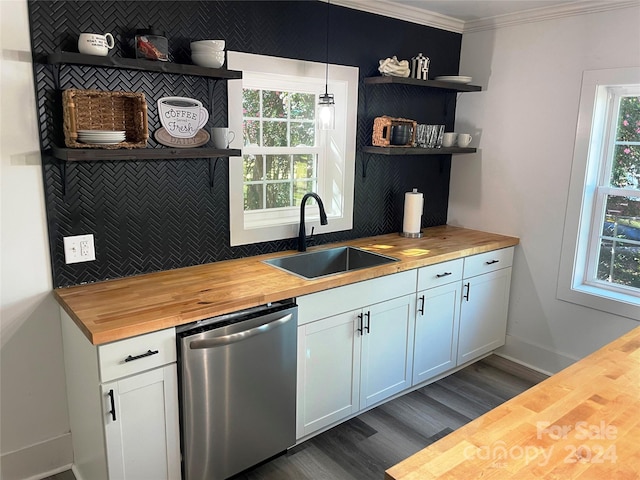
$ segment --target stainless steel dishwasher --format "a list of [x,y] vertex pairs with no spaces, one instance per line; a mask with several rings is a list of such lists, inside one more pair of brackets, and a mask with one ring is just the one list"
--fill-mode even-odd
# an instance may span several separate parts
[[182,461],[184,480],[214,480],[225,479],[284,451],[295,444],[297,332],[297,306],[292,299],[177,327],[179,359]]

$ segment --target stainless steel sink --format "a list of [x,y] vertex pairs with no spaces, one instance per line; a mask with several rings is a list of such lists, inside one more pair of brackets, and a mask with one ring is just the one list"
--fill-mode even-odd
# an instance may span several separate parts
[[306,279],[311,279],[361,269],[377,266],[398,261],[394,258],[370,252],[353,247],[337,247],[331,249],[302,253],[267,260],[263,262]]

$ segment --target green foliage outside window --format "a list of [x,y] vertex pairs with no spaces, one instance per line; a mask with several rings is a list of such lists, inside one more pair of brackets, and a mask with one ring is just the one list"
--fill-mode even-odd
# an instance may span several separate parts
[[[316,95],[308,93],[253,89],[243,89],[243,144],[267,148],[288,147],[297,147],[304,153],[304,147],[315,147],[315,115]],[[316,184],[317,156],[311,153],[305,154],[266,154],[244,155],[243,166],[244,188],[244,211],[298,206],[305,193],[315,190]]]
[[610,238],[602,238],[600,247],[597,278],[617,284],[640,288],[640,244],[636,243],[640,241],[640,144],[633,144],[640,142],[640,97],[621,97],[616,132],[614,155],[611,173],[610,186],[616,188],[634,189],[639,191],[639,197],[627,196],[609,195],[606,204],[606,215],[602,235]]

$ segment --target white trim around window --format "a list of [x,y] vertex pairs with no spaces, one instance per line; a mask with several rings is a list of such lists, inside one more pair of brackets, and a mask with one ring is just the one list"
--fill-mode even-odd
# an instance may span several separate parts
[[[317,131],[318,149],[322,162],[318,167],[318,193],[323,201],[328,218],[328,226],[320,225],[317,205],[308,205],[305,214],[307,233],[314,227],[316,234],[350,230],[353,226],[353,205],[355,166],[355,145],[357,122],[358,68],[330,64],[328,74],[329,81],[328,90],[335,95],[336,113],[336,128],[331,131]],[[227,55],[228,68],[243,71],[243,80],[228,81],[229,129],[236,133],[230,148],[244,149],[243,153],[253,151],[253,146],[243,146],[242,109],[242,89],[256,87],[266,78],[271,85],[281,84],[283,90],[299,87],[309,91],[324,92],[326,64],[230,51]],[[244,211],[243,174],[243,157],[229,158],[230,245],[234,246],[297,237],[299,225],[299,208],[280,209],[261,215]]]
[[604,286],[589,280],[590,276],[589,255],[594,255],[592,232],[591,224],[601,218],[602,208],[598,201],[598,186],[603,174],[602,163],[611,129],[607,127],[608,116],[607,109],[609,97],[616,89],[632,85],[640,85],[640,67],[588,71],[584,72],[581,92],[575,143],[561,254],[557,293],[559,299],[628,318],[640,320],[640,298],[635,292],[627,293],[622,289]]

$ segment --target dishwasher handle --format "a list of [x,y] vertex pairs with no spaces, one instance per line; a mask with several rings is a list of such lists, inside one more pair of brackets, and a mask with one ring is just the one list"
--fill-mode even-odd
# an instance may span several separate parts
[[191,341],[189,344],[190,349],[205,349],[228,345],[240,341],[244,340],[256,335],[265,333],[286,323],[292,319],[293,315],[290,313],[277,319],[244,331],[209,339],[195,340]]

